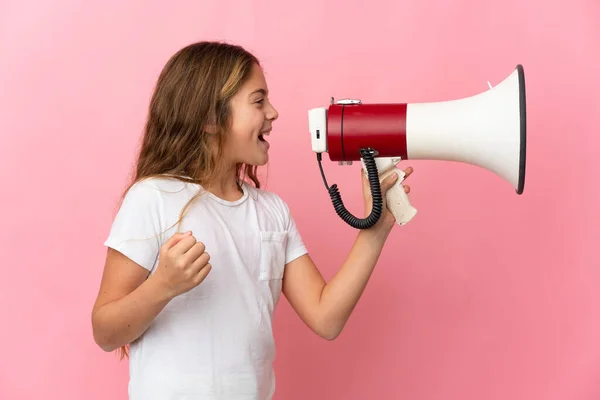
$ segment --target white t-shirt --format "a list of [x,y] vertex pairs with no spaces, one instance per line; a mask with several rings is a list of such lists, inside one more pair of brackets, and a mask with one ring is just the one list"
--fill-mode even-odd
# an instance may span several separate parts
[[243,197],[237,201],[225,201],[206,191],[188,209],[181,226],[175,224],[184,205],[200,190],[200,186],[165,177],[153,178],[136,183],[126,195],[112,226],[106,245],[119,251],[153,273],[157,265],[160,247],[173,233],[191,230],[196,239],[204,243],[211,258],[212,270],[200,285],[170,302],[155,319],[143,335],[131,344],[129,395],[131,400],[189,400],[193,399],[264,400],[271,399],[276,388],[272,364],[275,356],[272,323],[273,313],[280,296],[285,265],[307,252],[286,203],[275,194],[243,184]]

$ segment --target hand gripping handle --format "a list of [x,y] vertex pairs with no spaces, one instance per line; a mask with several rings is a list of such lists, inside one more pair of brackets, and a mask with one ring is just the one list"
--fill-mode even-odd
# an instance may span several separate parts
[[408,196],[404,190],[402,183],[405,175],[403,171],[395,167],[392,171],[381,175],[381,180],[385,179],[389,174],[395,171],[398,175],[398,179],[391,188],[387,191],[386,195],[387,207],[394,216],[399,225],[403,225],[407,223],[416,215],[417,211],[411,204]]
[[[380,181],[382,181],[395,171],[398,175],[398,179],[390,189],[386,192],[386,205],[395,218],[398,225],[404,225],[410,221],[417,214],[417,209],[411,205],[408,195],[406,194],[402,185],[405,175],[403,171],[395,166],[397,162],[396,159],[388,158],[378,158],[377,161]],[[366,170],[363,162],[363,171],[366,175]]]

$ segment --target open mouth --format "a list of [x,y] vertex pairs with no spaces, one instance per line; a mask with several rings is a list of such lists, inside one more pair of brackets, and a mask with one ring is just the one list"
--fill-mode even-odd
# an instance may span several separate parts
[[270,134],[270,130],[266,131],[261,133],[259,133],[258,137],[259,141],[266,142],[266,138],[264,138]]

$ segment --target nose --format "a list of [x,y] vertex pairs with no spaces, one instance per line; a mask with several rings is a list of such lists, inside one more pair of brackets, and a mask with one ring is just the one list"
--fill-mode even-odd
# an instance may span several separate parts
[[278,112],[275,107],[271,104],[270,103],[270,107],[267,113],[267,117],[269,120],[273,120],[273,121],[277,119],[279,115]]

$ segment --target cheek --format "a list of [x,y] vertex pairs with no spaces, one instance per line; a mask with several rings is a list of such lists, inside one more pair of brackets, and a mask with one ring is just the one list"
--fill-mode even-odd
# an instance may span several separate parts
[[233,115],[233,128],[235,132],[250,131],[255,130],[258,125],[259,131],[262,126],[265,117],[263,112],[257,107],[253,105],[239,110]]
[[238,126],[240,132],[245,132],[246,136],[256,136],[260,131],[263,127],[265,119],[262,111],[257,108],[246,114],[244,119],[240,121],[240,123]]
[[256,106],[249,113],[249,123],[255,127],[258,125],[259,129],[262,128],[262,125],[264,121],[265,117],[264,113],[262,109]]
[[265,117],[263,110],[254,104],[250,104],[242,107],[234,107],[232,117],[232,124],[230,133],[231,145],[236,148],[240,148],[248,144],[248,142],[255,139],[264,125]]

